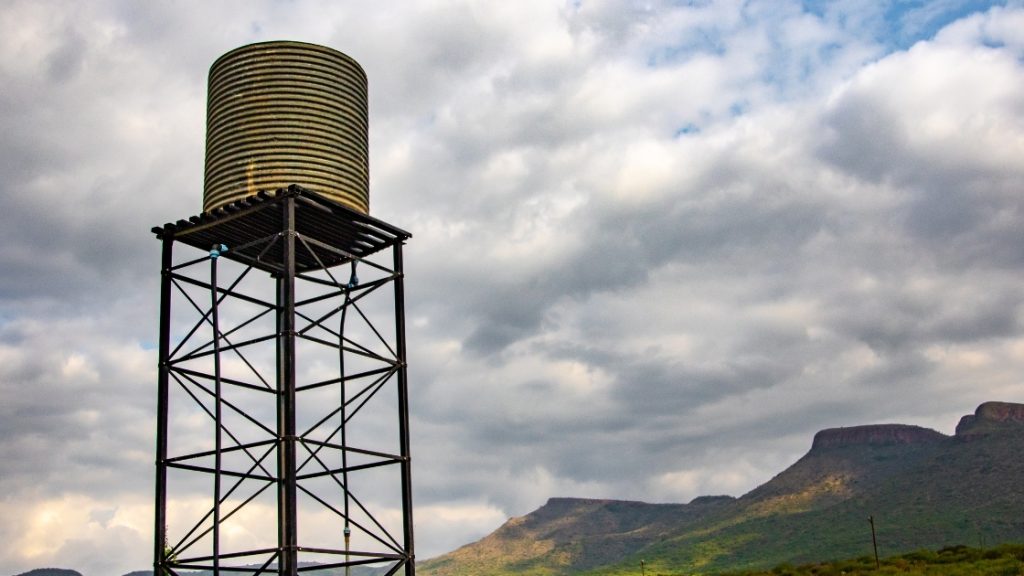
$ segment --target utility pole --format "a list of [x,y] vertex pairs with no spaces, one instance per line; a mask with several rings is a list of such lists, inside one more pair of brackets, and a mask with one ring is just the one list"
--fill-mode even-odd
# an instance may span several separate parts
[[880,568],[880,564],[878,554],[877,543],[874,520],[872,514],[868,519],[871,527],[872,539],[874,554],[876,565],[876,570]]

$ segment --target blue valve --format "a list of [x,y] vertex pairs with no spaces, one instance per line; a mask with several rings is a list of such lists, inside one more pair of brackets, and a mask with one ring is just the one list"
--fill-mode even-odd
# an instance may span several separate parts
[[215,259],[224,253],[228,251],[228,247],[223,244],[216,244],[210,249],[209,253],[211,258]]

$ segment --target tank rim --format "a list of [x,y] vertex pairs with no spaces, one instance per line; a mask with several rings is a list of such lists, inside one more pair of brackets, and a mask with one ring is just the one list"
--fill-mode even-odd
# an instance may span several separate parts
[[356,59],[341,51],[331,47],[315,43],[295,40],[266,40],[251,43],[236,47],[224,53],[220,56],[210,65],[209,74],[226,59],[240,52],[263,46],[267,46],[271,45],[284,47],[289,46],[310,49],[327,53],[340,57],[344,60],[354,65],[359,72],[365,79],[367,76],[365,71]]

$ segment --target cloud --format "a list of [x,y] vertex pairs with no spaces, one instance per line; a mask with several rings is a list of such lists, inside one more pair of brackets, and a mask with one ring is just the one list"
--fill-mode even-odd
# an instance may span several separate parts
[[152,517],[150,502],[135,495],[122,495],[117,503],[80,494],[46,498],[35,498],[32,491],[20,493],[33,498],[17,500],[8,498],[0,503],[7,520],[2,527],[8,551],[4,556],[5,566],[52,566],[56,564],[86,567],[87,573],[110,573],[121,574],[146,565],[152,549],[151,531]]
[[[819,428],[887,421],[927,425],[949,433],[960,415],[984,400],[1018,401],[1024,354],[1021,261],[1024,108],[1021,99],[1024,12],[1013,5],[714,2],[433,3],[228,2],[145,5],[115,1],[86,3],[9,1],[0,12],[0,193],[0,268],[0,486],[5,494],[0,536],[19,545],[0,553],[0,570],[13,574],[44,565],[62,565],[95,574],[142,569],[149,565],[158,252],[148,228],[200,211],[206,68],[219,54],[246,42],[289,37],[328,44],[356,56],[371,78],[372,212],[414,233],[406,251],[415,502],[420,557],[431,557],[486,534],[508,516],[524,514],[554,495],[671,501],[749,490],[801,456]],[[200,509],[202,493],[183,486],[173,505],[183,516]],[[396,505],[379,496],[383,517],[396,521]],[[240,542],[268,526],[255,520]]]

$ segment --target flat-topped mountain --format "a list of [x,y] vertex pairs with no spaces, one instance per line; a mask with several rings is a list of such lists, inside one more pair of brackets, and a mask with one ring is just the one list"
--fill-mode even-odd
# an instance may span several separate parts
[[482,540],[420,564],[419,573],[429,576],[508,574],[610,574],[636,571],[642,558],[650,574],[700,574],[871,554],[870,515],[875,519],[880,552],[886,555],[918,549],[983,541],[987,544],[1024,540],[1024,458],[1024,404],[989,401],[961,420],[953,437],[919,426],[889,424],[827,429],[815,435],[810,452],[780,474],[741,497],[700,497],[687,504],[649,504],[638,502],[553,498],[531,514],[513,519]]
[[856,445],[868,445],[879,446],[903,444],[921,444],[944,441],[948,437],[936,431],[918,426],[895,424],[885,424],[881,425],[869,425],[821,430],[815,435],[812,445],[812,451]]
[[1000,402],[987,402],[980,405],[973,415],[966,415],[962,417],[956,428],[956,436],[968,439],[976,436],[1003,430],[1011,430],[1015,427],[1024,425],[1024,404]]

